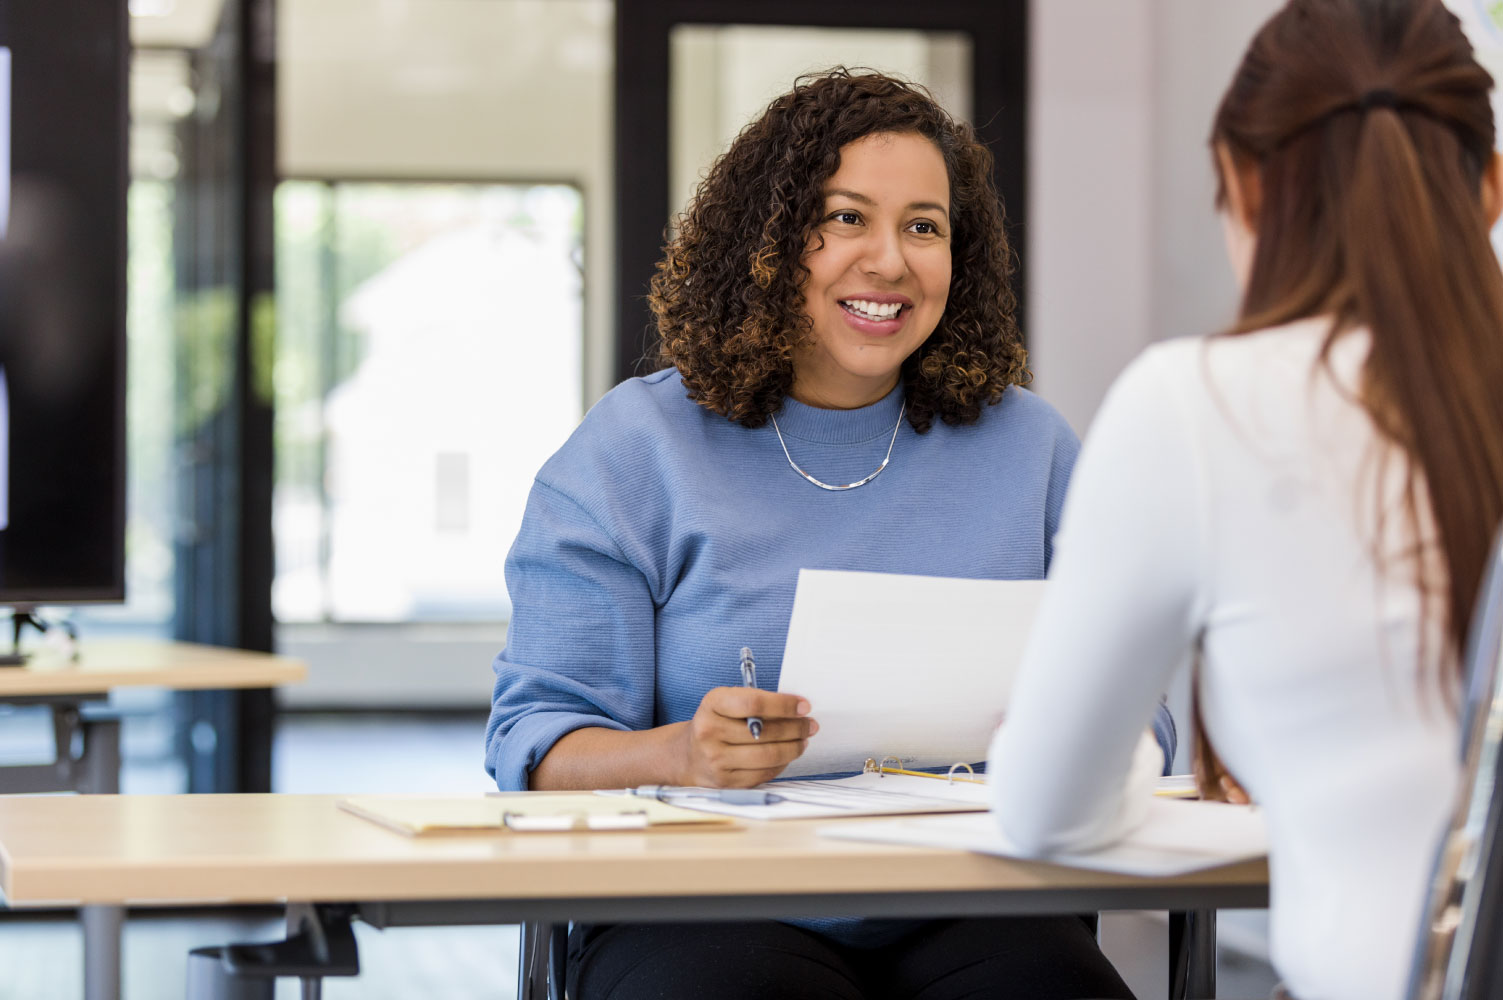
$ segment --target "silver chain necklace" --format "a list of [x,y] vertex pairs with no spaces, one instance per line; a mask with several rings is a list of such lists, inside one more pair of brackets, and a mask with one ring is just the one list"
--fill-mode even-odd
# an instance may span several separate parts
[[775,414],[770,415],[776,434],[791,468],[801,477],[817,487],[831,491],[843,491],[855,489],[872,481],[888,466],[897,435],[901,427],[906,410],[906,398],[902,404],[887,452],[878,468],[862,479],[845,485],[834,485],[825,483],[814,477],[794,462],[789,452],[778,425]]

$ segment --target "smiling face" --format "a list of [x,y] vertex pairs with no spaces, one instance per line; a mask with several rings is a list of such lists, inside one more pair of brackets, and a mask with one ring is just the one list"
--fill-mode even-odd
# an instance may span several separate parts
[[933,142],[917,134],[877,133],[852,142],[840,149],[840,167],[824,186],[824,214],[802,262],[810,274],[803,288],[805,311],[813,323],[809,338],[795,351],[793,397],[802,403],[827,408],[855,408],[878,401],[896,386],[902,364],[935,330],[946,306],[951,277],[951,231],[949,185],[944,159]]

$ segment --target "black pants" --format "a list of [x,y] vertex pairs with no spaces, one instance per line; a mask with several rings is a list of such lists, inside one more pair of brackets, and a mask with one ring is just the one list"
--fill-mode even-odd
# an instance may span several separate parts
[[698,1000],[781,1000],[795,997],[831,1000],[1069,1000],[1088,998],[1132,1000],[1131,992],[1098,947],[1086,923],[1077,916],[945,920],[927,922],[893,944],[869,949],[844,946],[800,928],[775,922],[620,925],[576,927],[570,935],[568,985],[570,1000]]

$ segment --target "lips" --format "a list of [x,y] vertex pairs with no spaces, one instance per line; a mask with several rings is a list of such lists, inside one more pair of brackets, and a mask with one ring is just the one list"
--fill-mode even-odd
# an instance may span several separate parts
[[841,313],[849,326],[870,337],[890,337],[908,323],[908,314],[914,312],[914,305],[901,295],[883,295],[879,296],[862,296],[858,298],[838,299]]

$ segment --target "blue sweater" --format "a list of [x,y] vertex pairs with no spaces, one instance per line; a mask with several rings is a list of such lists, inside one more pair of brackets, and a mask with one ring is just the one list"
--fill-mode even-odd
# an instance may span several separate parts
[[[1039,397],[1014,386],[972,426],[952,427],[938,422],[921,436],[904,421],[888,468],[870,484],[844,493],[820,490],[792,471],[771,425],[749,430],[690,401],[676,369],[622,383],[604,397],[539,473],[505,571],[514,609],[506,649],[496,658],[493,707],[487,730],[487,768],[502,790],[526,789],[530,773],[560,737],[583,726],[638,730],[689,719],[710,687],[740,684],[737,653],[745,645],[756,651],[760,686],[777,687],[798,570],[803,567],[979,578],[1042,579],[1078,442],[1065,421]],[[787,399],[777,418],[793,460],[826,483],[852,482],[869,474],[885,455],[902,401],[901,387],[876,404],[857,410],[822,410]]]

